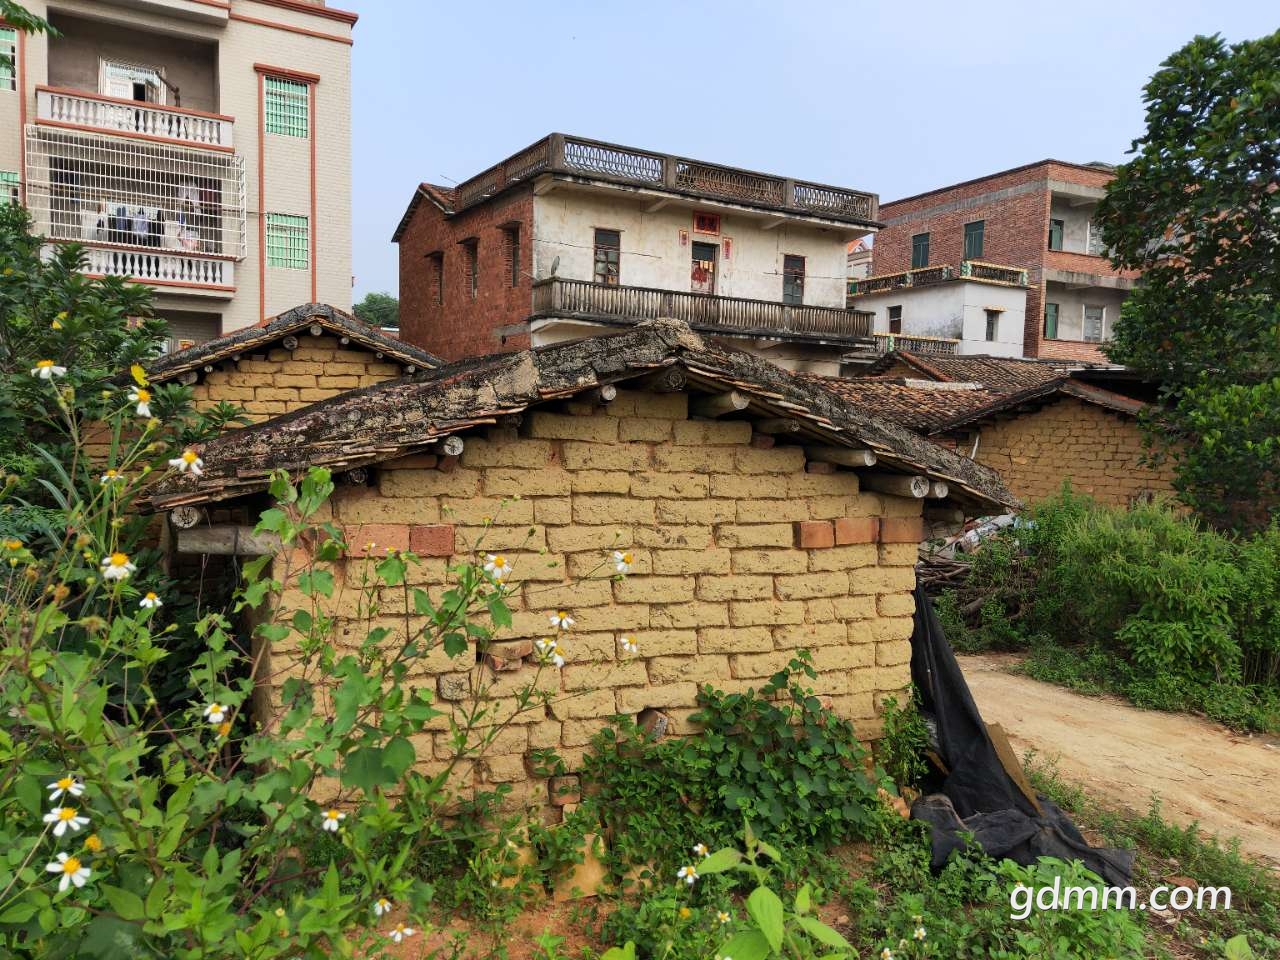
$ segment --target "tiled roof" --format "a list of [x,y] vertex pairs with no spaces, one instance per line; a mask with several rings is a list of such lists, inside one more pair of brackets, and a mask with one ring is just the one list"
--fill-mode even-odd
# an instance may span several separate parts
[[392,242],[398,242],[414,213],[423,200],[428,200],[439,206],[446,214],[450,214],[454,211],[455,193],[454,188],[423,182],[416,189],[392,236]]
[[1041,405],[1063,397],[1071,397],[1131,417],[1136,417],[1148,405],[1144,402],[1091,384],[1063,376],[1059,380],[1013,392],[1001,393],[988,403],[980,405],[935,422],[929,432],[939,433],[969,425],[982,419],[1013,410],[1030,403]]
[[919,354],[908,351],[894,351],[886,354],[868,369],[867,375],[872,377],[901,363],[919,372],[923,378],[942,382],[977,383],[996,392],[1010,392],[1034,387],[1064,377],[1060,365],[1032,359],[1010,358],[986,356],[944,356]]
[[162,357],[149,367],[148,373],[153,382],[166,382],[186,372],[238,355],[265,350],[268,345],[302,329],[318,326],[363,348],[406,366],[424,369],[440,366],[444,361],[426,351],[385,334],[348,313],[328,305],[312,303],[296,307],[264,322]]
[[851,379],[812,377],[811,379],[872,414],[886,418],[923,433],[931,432],[935,425],[993,403],[1001,397],[1001,392],[989,389],[937,389],[908,384],[901,379],[879,378]]
[[206,470],[201,477],[185,475],[168,478],[151,491],[146,505],[154,509],[232,498],[266,488],[272,471],[320,465],[343,471],[429,449],[441,439],[545,402],[574,396],[601,385],[623,382],[674,369],[692,390],[715,393],[735,390],[747,397],[751,416],[794,419],[800,426],[797,441],[871,450],[885,469],[927,475],[948,483],[954,502],[979,509],[1004,509],[1017,503],[995,472],[958,455],[908,429],[856,405],[807,378],[798,377],[746,352],[713,346],[677,320],[665,319],[641,322],[624,333],[552,345],[538,349],[463,360],[419,375],[355,390],[250,427],[223,434],[201,448]]

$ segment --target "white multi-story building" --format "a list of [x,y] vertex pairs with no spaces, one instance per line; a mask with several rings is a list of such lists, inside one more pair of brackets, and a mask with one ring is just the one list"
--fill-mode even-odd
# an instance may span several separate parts
[[247,327],[305,301],[351,307],[351,232],[350,57],[355,14],[325,6],[323,0],[26,0],[25,7],[50,21],[57,35],[25,35],[0,20],[0,184],[30,209],[37,230],[53,245],[77,241],[86,245],[88,274],[123,276],[155,288],[155,312],[169,321],[173,348]]

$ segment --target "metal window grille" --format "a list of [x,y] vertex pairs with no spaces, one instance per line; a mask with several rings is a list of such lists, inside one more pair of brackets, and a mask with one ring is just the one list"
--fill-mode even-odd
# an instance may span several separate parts
[[594,235],[594,265],[593,278],[595,282],[610,285],[617,285],[620,281],[620,232],[615,230],[596,229]]
[[309,87],[305,83],[268,76],[265,80],[265,128],[268,133],[304,138],[308,137],[309,115]]
[[309,225],[307,217],[283,214],[267,214],[266,231],[267,253],[267,266],[294,269],[308,269],[310,264],[309,253]]
[[16,172],[0,170],[0,202],[17,203],[20,198],[20,179]]
[[152,248],[236,259],[245,257],[246,217],[244,159],[230,154],[29,125],[26,130],[27,154],[27,203],[37,232],[51,239],[127,247]]
[[17,43],[17,32],[15,28],[0,26],[0,90],[16,91]]
[[100,86],[103,93],[111,97],[160,104],[167,104],[167,88],[161,71],[151,66],[117,61],[101,61]]
[[912,236],[912,269],[920,269],[929,266],[930,244],[930,233],[924,233]]
[[783,302],[788,304],[797,305],[803,304],[804,281],[805,275],[805,257],[793,255],[785,255],[783,270]]
[[985,221],[977,221],[964,224],[964,260],[982,259],[983,254]]

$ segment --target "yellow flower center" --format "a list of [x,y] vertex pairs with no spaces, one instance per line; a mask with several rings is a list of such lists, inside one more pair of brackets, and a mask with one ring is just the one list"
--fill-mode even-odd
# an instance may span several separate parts
[[87,849],[94,853],[99,852],[103,849],[103,841],[95,834],[91,834],[86,839],[84,844]]
[[122,552],[114,552],[110,557],[110,566],[122,567],[128,564],[129,560],[128,555]]
[[339,816],[339,812],[335,809],[331,809],[326,812],[326,818],[330,820],[337,820]]
[[65,791],[70,789],[74,784],[74,778],[70,777],[65,777],[56,781],[56,786],[60,789]]
[[105,474],[107,478],[112,479],[119,475],[115,469],[108,469]]
[[225,737],[229,734],[232,725],[229,721],[225,721],[218,727],[218,736]]
[[4,544],[7,549],[14,551],[21,549],[23,545],[20,540],[6,540]]
[[215,702],[210,704],[208,713],[212,714],[221,713],[223,709],[219,703]]
[[62,869],[65,874],[73,874],[81,868],[81,861],[77,858],[73,856],[69,856],[62,864]]
[[501,568],[505,567],[506,563],[505,558],[501,556],[496,556],[493,562],[496,568]]
[[148,592],[145,596],[146,600],[153,601],[158,599],[157,593],[152,592]]
[[681,907],[679,911],[679,915],[683,918],[688,918],[691,914],[691,910],[686,907]]
[[198,457],[196,453],[191,450],[187,450],[182,455],[182,460],[187,464],[194,464]]
[[65,807],[60,809],[58,814],[59,820],[66,822],[74,819],[77,815],[78,811],[74,808]]
[[45,369],[53,367],[55,365],[53,360],[38,360],[35,366],[39,369]]
[[148,390],[140,388],[136,390],[136,398],[139,403],[149,403],[151,396]]
[[628,564],[632,563],[633,558],[631,553],[624,553],[622,556],[622,562]]

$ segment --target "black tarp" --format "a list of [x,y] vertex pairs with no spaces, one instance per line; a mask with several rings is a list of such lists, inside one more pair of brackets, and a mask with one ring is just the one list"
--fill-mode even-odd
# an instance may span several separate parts
[[936,722],[939,755],[948,770],[937,792],[924,795],[911,806],[912,817],[931,824],[933,868],[940,869],[954,851],[964,845],[960,832],[970,833],[988,855],[1030,865],[1041,855],[1079,861],[1112,886],[1129,886],[1133,859],[1131,851],[1090,846],[1067,815],[1047,797],[1038,794],[1039,812],[1003,767],[956,659],[923,587],[917,585],[911,668],[922,712]]

